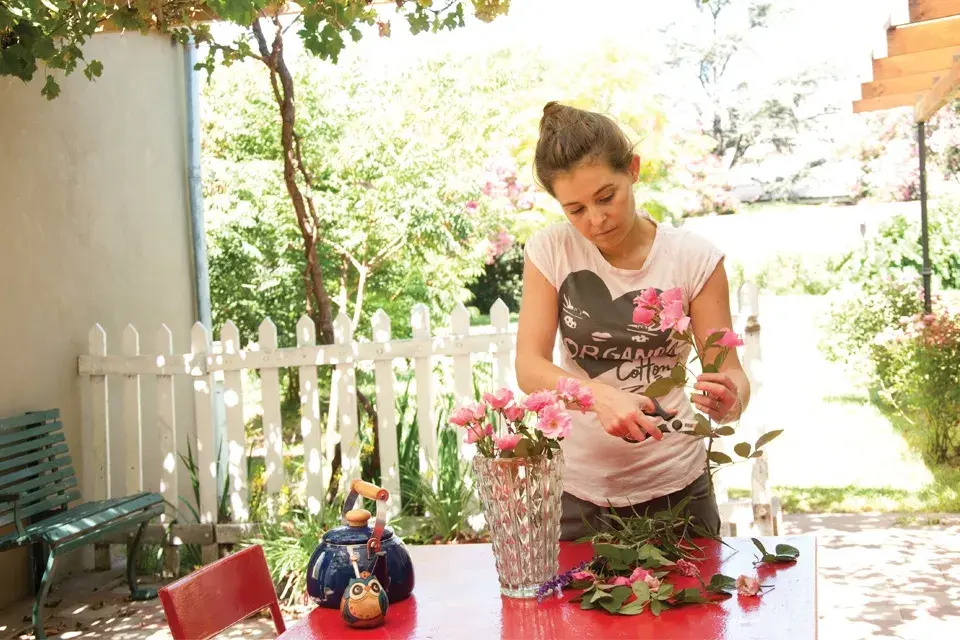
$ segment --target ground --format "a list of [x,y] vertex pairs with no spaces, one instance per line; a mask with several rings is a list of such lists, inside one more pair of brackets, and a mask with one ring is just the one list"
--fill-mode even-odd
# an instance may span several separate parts
[[[826,640],[894,639],[917,640],[952,637],[948,630],[960,628],[960,517],[929,514],[905,518],[897,514],[847,514],[839,515],[789,515],[785,521],[786,535],[816,535],[818,542],[818,596],[819,638]],[[159,602],[131,603],[127,599],[128,592],[119,570],[107,573],[87,574],[71,579],[54,592],[58,604],[50,609],[50,630],[57,629],[63,638],[85,638],[108,637],[123,640],[157,640],[170,638]],[[0,611],[0,640],[28,639],[30,603],[25,601]],[[274,637],[271,620],[262,617],[246,621],[222,635],[226,638]],[[296,615],[288,612],[284,616],[289,625]]]

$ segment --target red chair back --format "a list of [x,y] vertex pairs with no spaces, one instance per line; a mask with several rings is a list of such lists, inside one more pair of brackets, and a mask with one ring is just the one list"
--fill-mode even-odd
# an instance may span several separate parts
[[212,637],[264,608],[269,608],[278,635],[286,630],[262,547],[258,545],[243,549],[159,589],[159,596],[174,640],[203,640]]

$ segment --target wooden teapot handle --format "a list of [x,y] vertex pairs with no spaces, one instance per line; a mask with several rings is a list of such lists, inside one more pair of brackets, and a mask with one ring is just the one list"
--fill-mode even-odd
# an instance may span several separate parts
[[389,492],[386,490],[371,483],[359,479],[355,479],[351,484],[351,490],[368,499],[376,501],[387,501],[389,498]]

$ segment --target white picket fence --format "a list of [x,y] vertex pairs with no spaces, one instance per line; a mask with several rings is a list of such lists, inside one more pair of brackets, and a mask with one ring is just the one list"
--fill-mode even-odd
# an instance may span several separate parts
[[[447,330],[432,332],[428,307],[418,304],[411,313],[412,339],[391,340],[391,320],[381,309],[373,316],[371,340],[354,337],[350,320],[342,313],[335,319],[335,345],[317,345],[313,322],[304,315],[297,325],[297,347],[277,348],[277,329],[268,317],[260,324],[257,341],[244,348],[237,327],[230,321],[223,326],[215,349],[207,329],[199,323],[192,328],[190,353],[174,354],[172,333],[164,324],[153,336],[153,348],[142,347],[140,333],[129,324],[123,332],[121,354],[108,355],[106,332],[96,324],[89,333],[89,353],[79,357],[79,374],[87,379],[89,394],[84,433],[93,439],[84,446],[88,499],[103,499],[111,496],[111,475],[116,472],[110,461],[110,434],[124,431],[125,457],[123,486],[126,493],[148,490],[160,492],[172,506],[187,486],[177,472],[179,455],[185,448],[176,419],[175,376],[191,377],[200,492],[198,509],[202,523],[216,524],[218,493],[229,475],[229,502],[236,522],[248,520],[247,448],[243,410],[243,370],[256,370],[260,373],[265,451],[266,494],[279,495],[285,483],[281,415],[280,368],[299,368],[301,418],[307,506],[313,513],[320,510],[331,476],[331,462],[336,445],[341,444],[342,486],[359,475],[360,463],[356,377],[357,367],[372,368],[375,376],[380,464],[383,486],[391,492],[394,513],[402,506],[398,457],[395,368],[397,359],[411,359],[415,380],[421,473],[437,464],[435,363],[445,357],[452,367],[452,392],[457,402],[474,398],[472,355],[492,359],[494,385],[517,388],[513,368],[515,342],[506,305],[500,300],[491,309],[491,327],[471,328],[469,312],[460,304],[451,312]],[[746,337],[741,357],[757,391],[760,359],[756,288],[741,289],[735,328]],[[330,406],[323,429],[317,383],[319,367],[333,367]],[[111,424],[107,376],[122,376],[122,424]],[[150,437],[149,447],[159,447],[160,468],[145,473],[142,454],[145,435]],[[140,398],[145,385],[155,385],[156,415],[144,416]],[[471,452],[461,443],[461,454],[468,457]]]

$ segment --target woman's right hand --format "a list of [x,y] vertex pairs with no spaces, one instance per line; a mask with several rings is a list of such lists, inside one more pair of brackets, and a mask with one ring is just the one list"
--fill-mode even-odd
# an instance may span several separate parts
[[650,399],[645,396],[620,390],[605,384],[598,383],[589,385],[594,394],[595,400],[593,411],[598,417],[605,431],[611,435],[620,438],[627,437],[638,442],[646,439],[648,435],[660,441],[664,435],[657,426],[657,419],[644,414],[643,411],[653,411],[655,407]]

